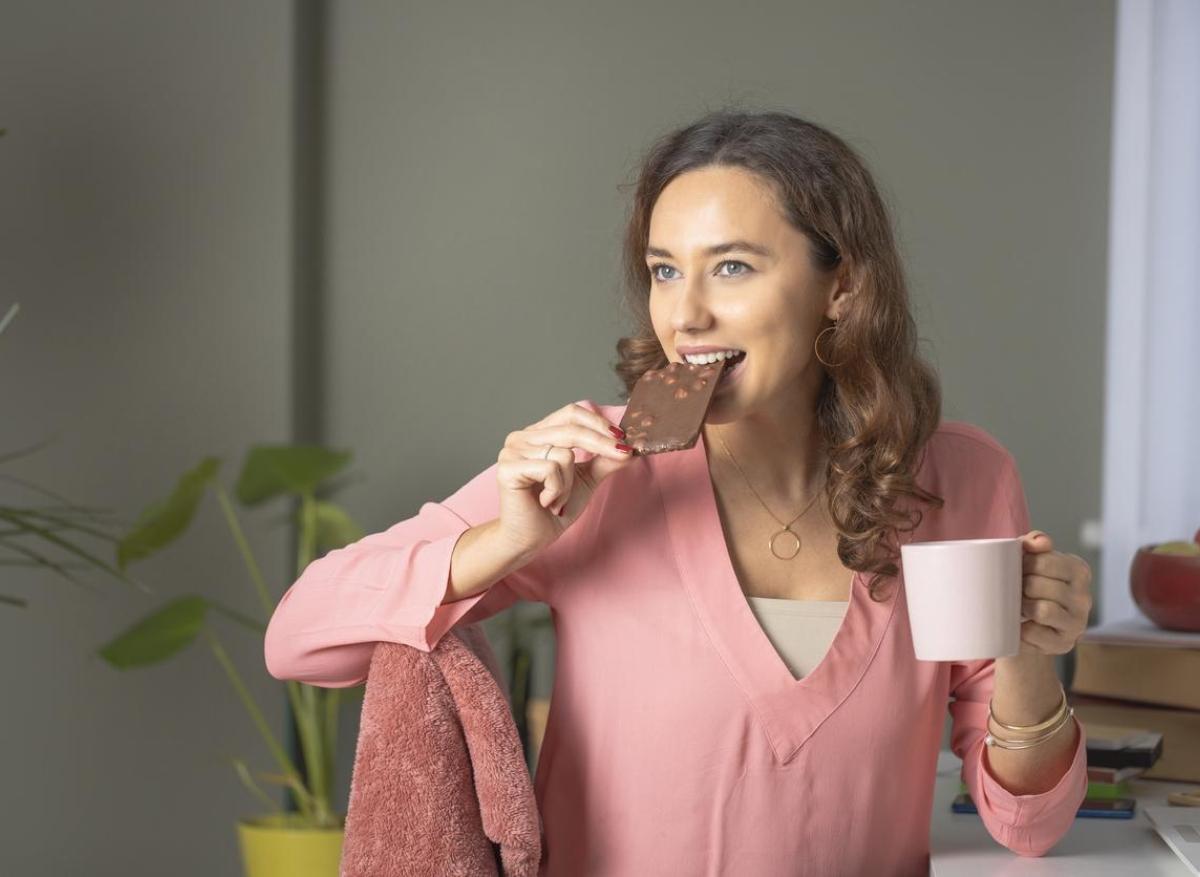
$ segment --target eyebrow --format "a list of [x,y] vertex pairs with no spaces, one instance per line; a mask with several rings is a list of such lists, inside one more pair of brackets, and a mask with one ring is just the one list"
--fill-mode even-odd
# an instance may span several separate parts
[[[711,246],[702,251],[705,256],[713,256],[735,251],[748,252],[768,258],[773,258],[774,254],[772,250],[764,245],[744,240],[736,240]],[[646,252],[646,257],[674,258],[668,250],[648,245]]]

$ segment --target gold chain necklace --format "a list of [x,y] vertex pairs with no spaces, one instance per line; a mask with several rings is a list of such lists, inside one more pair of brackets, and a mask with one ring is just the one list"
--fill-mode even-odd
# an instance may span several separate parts
[[[774,533],[768,541],[768,546],[772,554],[780,559],[790,560],[799,553],[801,546],[800,536],[790,530],[790,526],[807,512],[821,495],[821,490],[818,490],[802,512],[786,524],[776,517],[757,492],[721,437],[718,433],[717,437],[725,452],[739,472],[752,492],[770,515],[783,527]],[[792,539],[784,544],[791,545],[794,541],[794,547],[790,554],[780,554],[776,549],[775,543],[777,538],[786,534]]]

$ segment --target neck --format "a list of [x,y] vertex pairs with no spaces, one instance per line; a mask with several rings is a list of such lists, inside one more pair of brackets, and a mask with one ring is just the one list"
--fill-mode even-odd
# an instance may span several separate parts
[[[741,480],[737,466],[759,494],[768,500],[774,497],[781,508],[794,507],[812,498],[815,492],[823,488],[828,457],[818,430],[814,411],[803,408],[776,416],[748,415],[726,424],[704,424],[702,428],[711,471],[718,466],[726,476]],[[725,448],[736,460],[736,468],[729,460]],[[721,460],[714,468],[714,459]]]

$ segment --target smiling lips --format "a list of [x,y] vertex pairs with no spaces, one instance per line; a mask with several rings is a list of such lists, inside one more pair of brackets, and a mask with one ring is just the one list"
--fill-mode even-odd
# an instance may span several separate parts
[[717,362],[721,362],[724,369],[728,370],[742,361],[746,356],[745,351],[738,351],[732,355],[716,356],[709,358],[690,360],[686,357],[693,355],[689,354],[684,354],[684,362],[690,365],[698,365],[713,364]]

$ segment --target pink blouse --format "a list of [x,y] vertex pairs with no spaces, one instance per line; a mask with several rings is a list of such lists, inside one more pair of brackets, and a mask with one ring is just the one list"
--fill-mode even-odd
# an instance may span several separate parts
[[[533,784],[545,828],[541,875],[685,874],[690,875],[926,875],[936,762],[946,708],[952,717],[952,749],[963,761],[962,773],[990,836],[1019,855],[1042,856],[1066,833],[1087,790],[1085,736],[1081,725],[1071,767],[1048,792],[1015,796],[988,771],[983,742],[994,661],[924,662],[914,656],[900,574],[882,583],[883,602],[870,600],[866,574],[854,575],[847,611],[826,655],[810,673],[797,681],[759,625],[735,576],[720,523],[702,436],[690,450],[638,458],[602,483],[586,510],[560,538],[524,567],[471,598],[443,605],[453,547],[461,533],[500,514],[494,464],[441,502],[426,502],[415,516],[313,561],[283,596],[265,632],[265,661],[272,676],[331,688],[363,683],[375,641],[394,641],[429,651],[453,625],[482,620],[521,599],[549,604],[556,632],[557,663],[550,712]],[[917,482],[947,500],[941,510],[927,508],[915,533],[900,533],[900,542],[1018,536],[1030,530],[1025,496],[1012,455],[983,428],[945,420],[926,446]],[[625,406],[579,402],[618,424]]]

